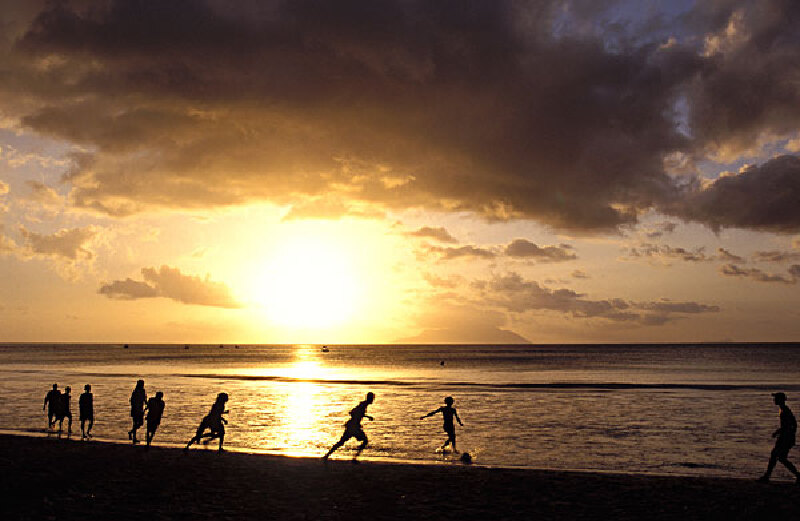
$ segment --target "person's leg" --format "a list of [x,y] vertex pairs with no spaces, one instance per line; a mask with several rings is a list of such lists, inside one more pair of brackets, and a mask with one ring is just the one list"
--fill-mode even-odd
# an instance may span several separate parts
[[66,416],[68,419],[68,433],[71,433],[72,419],[72,417],[71,412],[68,412]]
[[201,422],[201,423],[196,432],[195,436],[191,439],[190,439],[185,448],[186,449],[187,449],[194,443],[199,443],[202,437],[203,433],[205,429],[205,422]]
[[346,431],[341,437],[329,450],[323,457],[324,460],[327,460],[330,455],[341,447],[351,437]]
[[82,433],[81,437],[82,439],[86,438],[86,432],[85,428],[86,422],[86,418],[82,417],[80,419],[81,433]]
[[132,434],[133,442],[136,443],[137,441],[137,433],[138,429],[142,427],[144,423],[143,417],[137,416],[134,421],[133,436]]
[[219,428],[217,435],[219,438],[219,445],[218,449],[219,451],[223,451],[223,446],[224,440],[225,430],[223,425],[220,425]]
[[788,459],[788,455],[784,455],[778,459],[795,477],[800,477],[800,476],[797,469]]
[[777,447],[772,450],[768,464],[767,469],[765,473],[760,479],[760,481],[769,481],[769,480],[778,460],[779,454],[779,450]]
[[359,445],[353,458],[354,462],[360,454],[366,447],[368,444],[368,439],[364,432],[361,431],[355,435],[357,440],[361,441],[361,444]]
[[448,433],[449,437],[448,440],[452,448],[453,452],[454,453],[458,453],[458,451],[456,447],[456,436],[454,428],[453,430]]
[[88,421],[87,436],[87,438],[91,436],[91,432],[93,425],[93,417],[90,417]]

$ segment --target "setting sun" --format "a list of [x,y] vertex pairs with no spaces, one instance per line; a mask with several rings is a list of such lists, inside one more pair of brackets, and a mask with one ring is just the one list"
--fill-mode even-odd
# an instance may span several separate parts
[[279,248],[265,263],[260,278],[261,282],[253,288],[257,293],[253,298],[265,308],[270,321],[285,327],[301,327],[315,329],[336,326],[346,321],[356,312],[363,293],[362,283],[358,278],[352,260],[344,249],[323,237],[308,235],[294,238]]

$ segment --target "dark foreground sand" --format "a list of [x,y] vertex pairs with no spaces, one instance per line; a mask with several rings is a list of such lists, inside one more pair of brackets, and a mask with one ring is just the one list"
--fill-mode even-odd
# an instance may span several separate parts
[[97,442],[92,443],[0,435],[0,519],[160,520],[165,519],[262,519],[267,520],[448,519],[471,520],[521,519],[532,520],[557,519],[661,520],[716,519],[779,520],[800,519],[800,487],[792,484],[764,485],[745,480],[605,475],[543,471],[490,469],[460,466],[432,466],[332,461],[326,466],[317,460],[246,454],[194,451],[186,455],[180,449],[135,447]]

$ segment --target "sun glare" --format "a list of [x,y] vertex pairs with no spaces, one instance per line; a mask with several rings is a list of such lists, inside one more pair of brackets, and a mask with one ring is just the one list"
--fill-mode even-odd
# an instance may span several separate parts
[[263,305],[270,321],[283,327],[319,329],[337,326],[347,321],[356,311],[362,295],[362,289],[349,253],[342,247],[323,237],[303,236],[294,238],[282,245],[265,261],[260,278],[262,282],[257,285],[255,299]]

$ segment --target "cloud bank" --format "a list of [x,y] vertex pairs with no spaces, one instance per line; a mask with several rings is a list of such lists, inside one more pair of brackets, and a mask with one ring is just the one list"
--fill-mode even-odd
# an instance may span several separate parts
[[599,300],[587,299],[584,295],[570,289],[552,289],[541,286],[538,282],[524,279],[521,275],[512,272],[505,275],[496,276],[489,280],[477,281],[473,283],[473,287],[480,291],[485,300],[501,308],[514,313],[524,313],[530,311],[550,311],[568,315],[580,319],[602,319],[614,322],[629,322],[641,325],[661,325],[673,320],[682,315],[720,312],[719,306],[693,302],[675,302],[667,300],[644,302],[638,302],[615,298]]
[[602,25],[617,4],[554,1],[384,1],[378,9],[370,0],[233,3],[213,1],[143,2],[128,0],[86,1],[76,8],[62,2],[46,3],[3,44],[0,67],[14,73],[0,75],[0,109],[30,131],[82,146],[65,177],[73,206],[119,216],[158,207],[199,208],[267,200],[281,204],[328,194],[388,209],[414,207],[475,213],[490,219],[523,218],[578,231],[607,230],[636,220],[648,208],[711,226],[784,231],[800,230],[798,157],[786,155],[706,185],[694,174],[673,176],[666,168],[670,158],[684,156],[689,163],[743,154],[766,136],[788,137],[800,130],[800,87],[796,80],[800,43],[796,36],[800,4],[783,0],[704,2],[671,18],[663,13],[635,24]]
[[242,306],[234,299],[229,289],[224,283],[211,281],[208,276],[204,279],[196,276],[182,274],[179,269],[162,266],[158,269],[152,268],[143,268],[141,272],[144,280],[139,281],[128,278],[101,285],[98,293],[113,299],[126,300],[132,300],[148,298],[165,297],[185,304],[209,306],[228,308],[238,308]]

